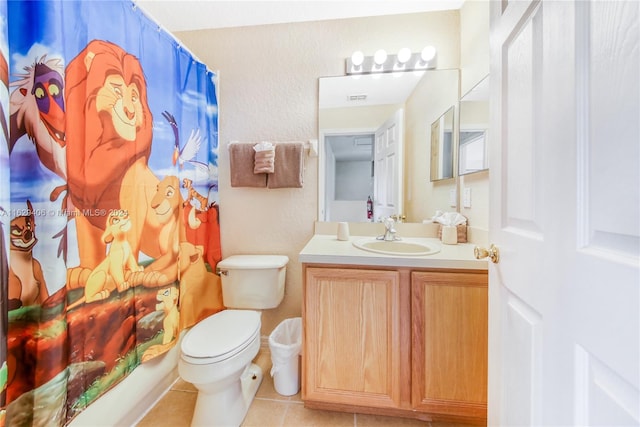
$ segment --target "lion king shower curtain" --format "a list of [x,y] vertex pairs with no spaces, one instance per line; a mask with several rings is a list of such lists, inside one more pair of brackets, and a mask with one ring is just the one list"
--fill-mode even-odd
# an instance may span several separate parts
[[217,104],[214,74],[130,1],[0,1],[0,108],[0,127],[3,140],[0,144],[0,291],[0,425],[64,425],[139,365],[161,355],[176,344],[180,331],[209,315],[223,309],[219,279],[213,272],[220,257],[217,176]]

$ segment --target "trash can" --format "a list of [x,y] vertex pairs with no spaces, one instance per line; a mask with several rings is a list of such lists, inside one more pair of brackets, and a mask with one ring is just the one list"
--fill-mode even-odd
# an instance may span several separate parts
[[270,373],[273,378],[275,390],[280,394],[286,396],[295,395],[300,390],[299,371],[299,355],[301,350],[302,338],[302,319],[298,317],[283,320],[272,332],[269,337],[269,344],[272,362],[272,367]]

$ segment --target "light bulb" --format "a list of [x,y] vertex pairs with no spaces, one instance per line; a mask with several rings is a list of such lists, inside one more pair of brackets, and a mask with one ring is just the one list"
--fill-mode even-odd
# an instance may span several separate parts
[[421,58],[423,62],[428,62],[434,59],[436,55],[436,49],[432,46],[427,46],[422,50],[421,54]]
[[385,63],[387,58],[387,54],[385,50],[381,49],[377,51],[376,51],[374,55],[374,62],[379,66]]
[[411,58],[412,54],[410,49],[405,47],[405,48],[400,49],[400,50],[397,55],[397,61],[401,64],[405,64]]
[[356,51],[352,54],[351,58],[352,64],[356,67],[358,67],[362,65],[364,60],[364,55],[362,51]]

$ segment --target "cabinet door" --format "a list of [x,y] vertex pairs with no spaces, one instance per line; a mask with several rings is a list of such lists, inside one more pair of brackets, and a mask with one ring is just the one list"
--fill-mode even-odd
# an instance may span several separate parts
[[303,384],[303,399],[331,403],[381,407],[398,407],[400,398],[399,273],[392,271],[328,268],[306,268],[305,309],[305,347],[302,354],[305,359],[305,380]]
[[413,272],[412,277],[412,406],[422,412],[478,418],[486,418],[487,380],[487,273],[447,272]]

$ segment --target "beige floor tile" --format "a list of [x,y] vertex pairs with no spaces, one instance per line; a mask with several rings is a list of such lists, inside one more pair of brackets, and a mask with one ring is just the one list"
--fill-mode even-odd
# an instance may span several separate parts
[[163,426],[180,427],[188,427],[190,424],[197,396],[196,393],[180,391],[169,391],[150,411],[136,427],[159,427]]
[[190,383],[185,381],[181,378],[179,378],[176,382],[171,388],[171,390],[175,391],[179,391],[192,392],[197,393],[197,390],[194,385]]
[[254,399],[242,424],[243,427],[263,427],[267,426],[272,427],[279,427],[283,425],[283,421],[288,408],[289,403],[270,400],[264,400]]
[[298,393],[294,395],[289,397],[289,399],[290,401],[302,404],[303,403],[301,399],[301,391],[298,392]]
[[317,427],[321,426],[342,427],[352,427],[355,425],[354,420],[354,414],[348,413],[316,410],[306,408],[302,405],[291,402],[286,413],[283,426],[286,427]]
[[430,423],[426,421],[404,418],[393,417],[377,415],[361,414],[356,414],[356,426],[359,427],[429,427]]
[[253,362],[253,363],[257,364],[266,374],[270,370],[272,365],[270,351],[266,348],[262,347]]
[[276,392],[274,386],[273,379],[267,370],[264,374],[262,382],[256,394],[256,398],[261,399],[270,399],[288,401],[290,397],[281,395]]

